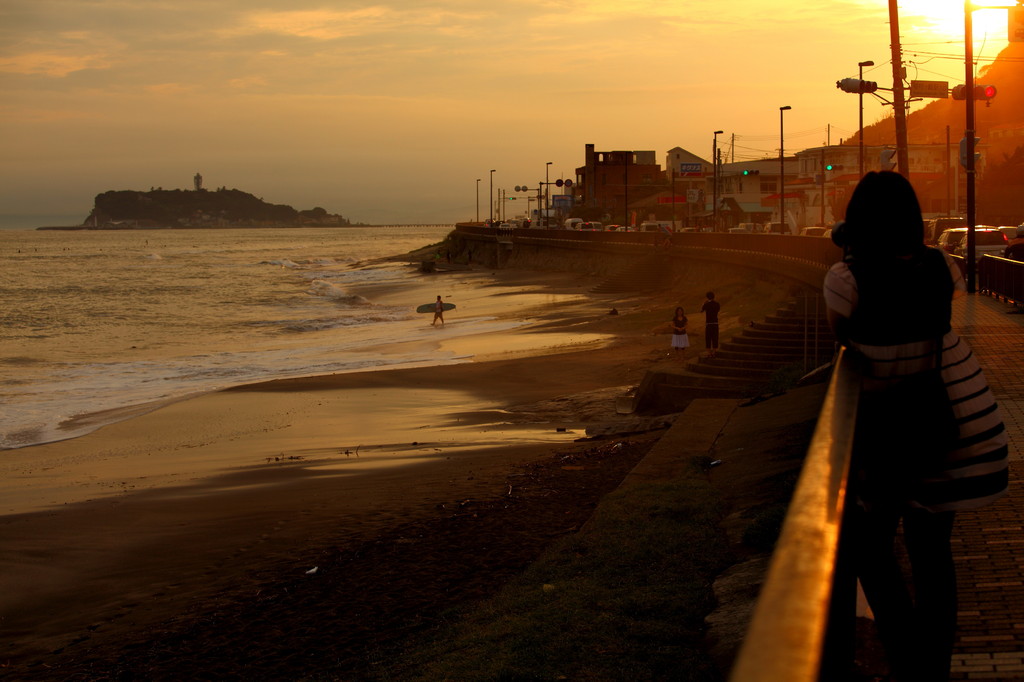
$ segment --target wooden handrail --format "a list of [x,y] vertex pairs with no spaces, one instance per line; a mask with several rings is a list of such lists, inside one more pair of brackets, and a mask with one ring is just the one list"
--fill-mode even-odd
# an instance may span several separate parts
[[822,666],[852,445],[859,391],[859,380],[854,370],[852,356],[842,348],[836,358],[835,367],[804,464],[750,626],[730,676],[730,682],[810,682],[818,680]]

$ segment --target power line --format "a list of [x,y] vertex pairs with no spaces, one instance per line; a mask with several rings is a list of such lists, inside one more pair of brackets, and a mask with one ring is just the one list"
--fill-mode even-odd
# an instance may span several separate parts
[[[794,138],[807,137],[813,135],[827,135],[828,127],[818,127],[795,131],[785,130],[785,138]],[[743,135],[739,134],[735,135],[736,139],[740,139],[751,142],[757,142],[774,141],[779,139],[778,133],[767,135]],[[832,126],[833,131],[836,126]]]
[[[934,59],[948,59],[963,62],[964,58],[964,54],[953,54],[940,52],[916,51],[912,53],[908,53],[908,56],[925,56]],[[1014,57],[1005,57],[1001,58],[995,57],[981,57],[975,56],[973,61],[978,62],[992,63],[997,61],[1011,63],[1024,63],[1024,58]]]

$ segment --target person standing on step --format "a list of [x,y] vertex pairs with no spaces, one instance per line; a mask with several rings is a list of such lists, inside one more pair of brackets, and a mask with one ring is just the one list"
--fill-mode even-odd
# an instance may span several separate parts
[[677,307],[671,322],[672,330],[672,337],[671,346],[677,355],[681,355],[685,360],[685,352],[690,344],[687,332],[687,326],[688,320],[682,307]]
[[715,295],[713,291],[706,292],[706,299],[699,310],[705,314],[705,341],[708,352],[707,358],[714,358],[716,354],[719,344],[719,322],[718,317],[721,306],[715,299]]

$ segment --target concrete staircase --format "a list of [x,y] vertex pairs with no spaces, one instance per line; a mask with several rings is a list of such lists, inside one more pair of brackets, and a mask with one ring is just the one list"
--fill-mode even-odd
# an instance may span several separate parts
[[693,398],[736,398],[753,397],[773,389],[773,381],[781,370],[789,369],[795,374],[806,373],[830,361],[834,352],[834,338],[828,326],[820,299],[816,311],[812,302],[796,301],[760,322],[754,323],[723,343],[714,358],[700,357],[677,370],[648,372],[630,406],[620,406],[621,411],[668,412],[683,410]]

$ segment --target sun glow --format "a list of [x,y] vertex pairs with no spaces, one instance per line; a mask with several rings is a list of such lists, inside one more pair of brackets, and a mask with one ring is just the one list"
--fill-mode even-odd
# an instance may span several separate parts
[[[907,42],[963,42],[965,30],[965,3],[961,0],[903,0],[899,3],[901,32]],[[1005,9],[974,10],[972,19],[975,41],[984,40],[1001,46],[1006,42],[1008,17]],[[992,4],[1013,4],[995,0]]]

